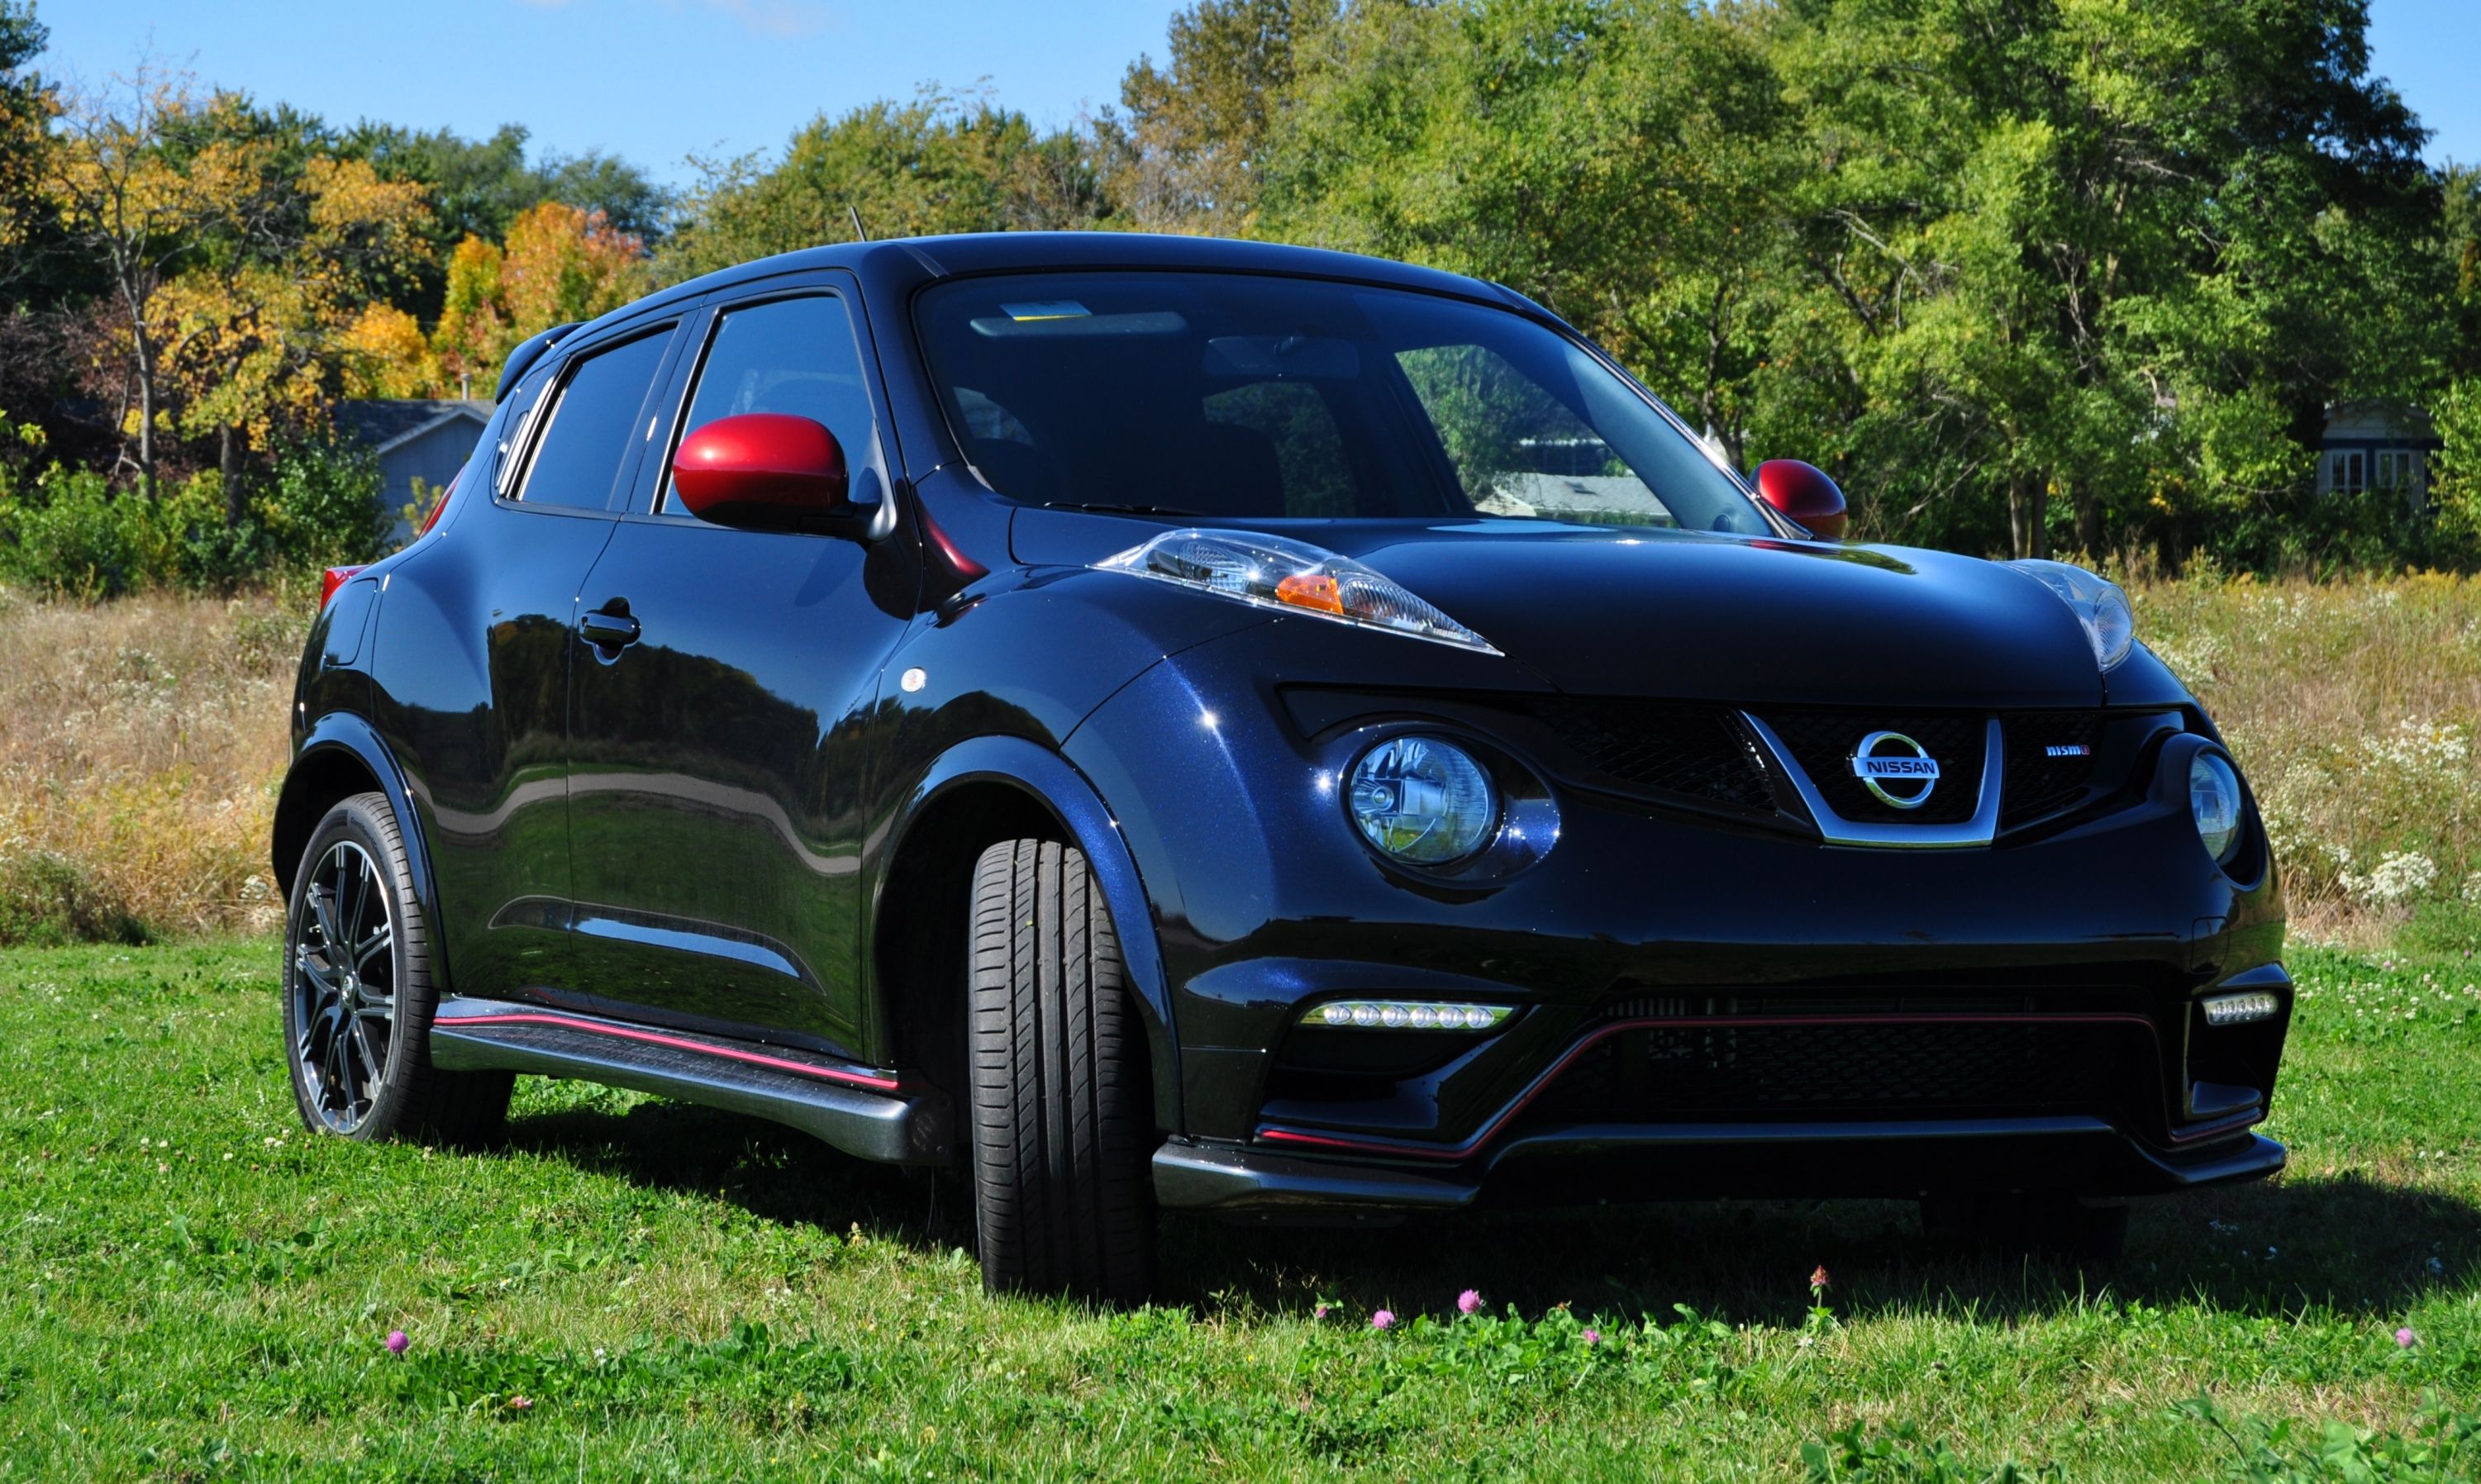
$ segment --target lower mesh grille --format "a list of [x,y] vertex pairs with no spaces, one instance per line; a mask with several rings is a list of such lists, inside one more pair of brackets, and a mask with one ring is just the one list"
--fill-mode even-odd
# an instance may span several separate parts
[[2049,1021],[2020,1019],[1960,1022],[1891,1020],[1857,1024],[1701,1025],[1642,1027],[1607,1033],[1569,1063],[1536,1100],[1528,1117],[1547,1121],[1626,1122],[1814,1112],[1908,1114],[2112,1112],[2155,1076],[2153,1041],[2142,1026],[2117,1021]]

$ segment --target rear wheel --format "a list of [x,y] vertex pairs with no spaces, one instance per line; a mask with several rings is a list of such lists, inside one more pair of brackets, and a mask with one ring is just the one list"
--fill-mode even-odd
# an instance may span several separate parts
[[1147,1162],[1154,1133],[1144,1026],[1125,983],[1117,942],[1101,892],[1081,851],[1056,843],[1027,840],[996,844],[980,855],[973,880],[970,1003],[967,1029],[970,1166],[978,1243],[986,1289],[1064,1293],[1110,1303],[1138,1303],[1150,1293],[1154,1276],[1155,1222]]
[[369,1141],[423,1132],[457,1143],[486,1139],[503,1125],[513,1080],[509,1073],[451,1073],[431,1067],[427,1037],[436,1002],[427,929],[399,828],[384,794],[367,793],[338,802],[315,829],[296,875],[287,920],[282,1019],[297,1109],[308,1129]]
[[1933,1246],[1969,1254],[2016,1255],[2030,1253],[2075,1260],[2108,1262],[2120,1258],[2125,1250],[2129,1211],[2126,1204],[2089,1204],[2071,1196],[1928,1196],[1920,1202],[1924,1233]]

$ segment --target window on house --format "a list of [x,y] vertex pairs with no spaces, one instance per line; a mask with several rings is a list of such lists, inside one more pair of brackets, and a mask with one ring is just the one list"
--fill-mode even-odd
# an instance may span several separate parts
[[2338,493],[2358,493],[2366,487],[2365,455],[2359,451],[2336,452],[2332,456],[2332,488]]
[[2375,475],[2377,487],[2408,493],[2419,493],[2422,488],[2422,471],[2419,452],[2412,450],[2382,450],[2375,454]]

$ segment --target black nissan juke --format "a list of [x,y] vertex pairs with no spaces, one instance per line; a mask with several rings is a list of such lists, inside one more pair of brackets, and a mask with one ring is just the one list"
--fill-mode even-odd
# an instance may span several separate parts
[[293,1087],[308,1127],[353,1137],[488,1137],[520,1073],[598,1080],[781,1120],[855,1156],[960,1171],[987,1283],[1126,1301],[1150,1289],[1157,1209],[1338,1220],[1516,1203],[1801,1195],[1919,1198],[1933,1228],[2112,1246],[2129,1198],[2270,1175],[2285,1154],[2253,1130],[2267,1115],[2291,1004],[2275,869],[2259,815],[2210,719],[2139,638],[2126,595],[2079,567],[1842,543],[1843,497],[1819,470],[1786,459],[1742,478],[1606,355],[1524,296],[1476,279],[1324,251],[1169,237],[1025,234],[848,245],[750,263],[530,340],[509,358],[490,428],[420,538],[376,565],[331,572],[300,676],[272,855],[290,902],[282,1000]]

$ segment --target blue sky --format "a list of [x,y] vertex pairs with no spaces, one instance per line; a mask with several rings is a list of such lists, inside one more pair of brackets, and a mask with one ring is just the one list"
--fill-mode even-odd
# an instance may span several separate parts
[[[986,78],[1004,101],[1051,125],[1115,101],[1122,68],[1141,51],[1161,56],[1173,0],[426,0],[414,5],[359,0],[38,0],[38,15],[52,31],[45,70],[96,82],[128,66],[145,48],[193,67],[203,80],[291,103],[341,122],[363,117],[480,136],[508,120],[527,125],[539,147],[572,153],[598,148],[620,155],[677,184],[692,177],[688,157],[775,149],[808,118],[932,82],[962,89]],[[2481,0],[2372,0],[2375,63],[2436,132],[2430,157],[2481,162],[2481,89],[2471,78],[2481,55]]]

